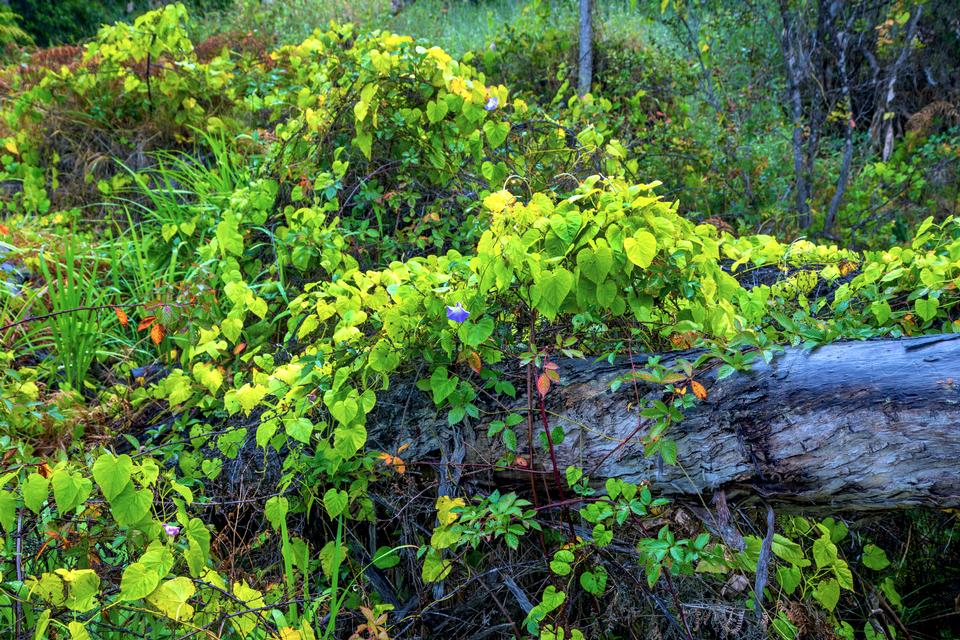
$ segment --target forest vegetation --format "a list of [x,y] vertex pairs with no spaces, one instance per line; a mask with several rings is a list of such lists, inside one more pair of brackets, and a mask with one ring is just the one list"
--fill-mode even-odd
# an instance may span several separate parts
[[953,0],[183,0],[0,0],[0,639],[97,640],[703,639],[947,640],[960,635],[960,4]]

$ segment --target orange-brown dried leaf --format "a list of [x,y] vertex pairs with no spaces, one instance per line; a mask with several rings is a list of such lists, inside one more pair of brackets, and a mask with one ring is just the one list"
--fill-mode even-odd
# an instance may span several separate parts
[[154,323],[150,330],[150,335],[151,339],[156,345],[160,344],[166,335],[166,331],[164,327],[158,323]]
[[151,315],[144,318],[139,324],[137,328],[138,331],[141,331],[149,327],[153,324],[155,320],[155,316]]
[[847,259],[842,259],[838,264],[838,268],[841,276],[845,276],[857,269],[857,264]]
[[545,372],[538,377],[536,386],[541,397],[545,397],[549,391],[551,385],[551,381],[547,374]]
[[125,311],[118,307],[114,307],[114,311],[117,318],[121,325],[121,326],[126,327],[129,323],[129,319]]
[[704,385],[697,381],[693,380],[691,382],[691,387],[694,394],[699,400],[703,401],[708,397],[708,393]]
[[465,359],[468,365],[475,373],[479,374],[482,368],[482,364],[480,356],[476,352],[472,351],[467,353]]

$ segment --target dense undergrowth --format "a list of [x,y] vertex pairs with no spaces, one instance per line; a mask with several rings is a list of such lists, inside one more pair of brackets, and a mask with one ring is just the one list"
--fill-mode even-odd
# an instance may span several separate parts
[[[811,347],[842,339],[960,331],[960,219],[928,214],[921,186],[907,214],[877,226],[860,251],[748,232],[767,220],[754,212],[700,225],[699,220],[731,209],[739,171],[753,172],[753,197],[773,203],[782,171],[761,166],[767,151],[755,149],[734,168],[724,143],[698,144],[724,125],[698,116],[680,96],[694,76],[642,42],[599,52],[612,72],[592,96],[578,100],[569,88],[568,35],[558,27],[512,28],[465,61],[413,38],[340,24],[278,48],[257,33],[192,42],[185,8],[174,5],[101,30],[89,44],[40,50],[2,74],[3,288],[0,522],[3,538],[0,628],[7,638],[326,638],[477,637],[488,626],[504,637],[577,638],[697,637],[893,637],[938,606],[921,580],[938,559],[900,550],[880,526],[850,530],[841,518],[783,517],[773,541],[774,567],[760,615],[751,592],[763,536],[747,534],[743,550],[729,548],[646,486],[586,477],[582,468],[550,469],[550,451],[564,429],[537,426],[535,443],[527,443],[527,422],[559,379],[556,361],[702,347],[701,358],[666,368],[654,360],[625,384],[662,384],[664,399],[642,409],[650,424],[640,440],[647,454],[677,464],[669,427],[710,392],[695,378],[705,366],[731,376],[788,345]],[[457,488],[444,464],[374,447],[366,423],[384,390],[414,381],[451,425],[485,425],[504,452],[484,473],[507,467],[553,471],[573,499],[560,505],[536,504],[513,492],[473,495]],[[956,154],[955,131],[905,139],[892,159],[863,168],[849,206],[927,170],[923,156]],[[949,545],[957,527],[951,514],[920,514],[914,524],[923,545]],[[501,596],[476,590],[489,571],[505,571]],[[486,414],[498,401],[524,397],[531,411]],[[686,597],[708,605],[696,616],[676,607]],[[657,159],[654,149],[673,150],[683,161]],[[887,629],[871,611],[883,604]]]

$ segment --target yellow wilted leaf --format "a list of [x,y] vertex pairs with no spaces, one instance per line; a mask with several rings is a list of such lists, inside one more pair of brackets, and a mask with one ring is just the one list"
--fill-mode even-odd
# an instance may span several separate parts
[[483,202],[484,206],[492,212],[495,213],[499,213],[508,206],[514,203],[516,199],[513,194],[506,190],[502,190],[491,194],[486,197]]
[[461,498],[451,498],[448,496],[440,496],[436,502],[436,507],[438,512],[437,516],[441,525],[450,525],[458,519],[459,514],[451,512],[455,508],[465,506],[465,501]]

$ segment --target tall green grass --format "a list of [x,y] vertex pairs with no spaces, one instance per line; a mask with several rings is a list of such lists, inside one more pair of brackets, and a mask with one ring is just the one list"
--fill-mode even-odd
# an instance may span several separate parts
[[87,264],[83,264],[78,260],[75,237],[71,236],[65,243],[62,262],[41,252],[40,261],[40,270],[45,282],[47,306],[45,323],[49,333],[46,338],[51,348],[51,356],[56,364],[54,377],[75,391],[82,391],[89,370],[100,352],[101,334],[98,307],[107,303],[108,290],[96,285],[96,276]]

